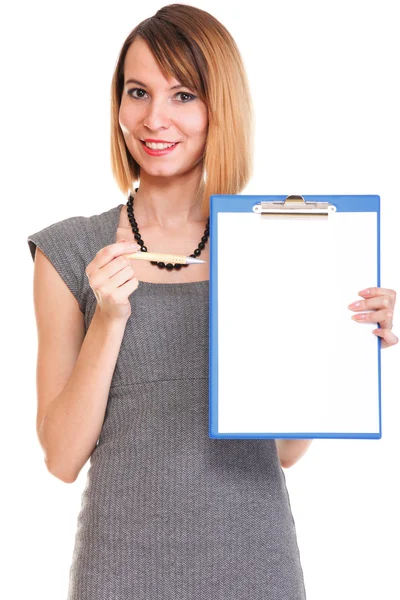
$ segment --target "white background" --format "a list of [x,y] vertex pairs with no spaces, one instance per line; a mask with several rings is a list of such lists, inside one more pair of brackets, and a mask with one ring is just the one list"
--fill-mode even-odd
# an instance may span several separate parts
[[[0,16],[2,175],[0,179],[1,192],[2,256],[1,303],[2,325],[2,536],[3,556],[2,593],[7,600],[32,597],[53,600],[66,598],[69,568],[86,467],[72,486],[61,482],[47,472],[36,435],[36,330],[32,290],[33,264],[26,239],[28,235],[70,216],[98,214],[126,201],[112,178],[109,160],[109,106],[111,78],[122,43],[132,29],[164,4],[159,2],[27,1],[3,3]],[[400,48],[395,2],[362,0],[229,2],[213,1],[191,2],[220,19],[238,43],[249,77],[256,114],[255,173],[244,194],[380,194],[382,202],[382,287],[400,290],[399,251],[399,105],[398,59]],[[383,436],[381,440],[315,440],[304,457],[285,473],[298,535],[308,600],[382,600],[400,597],[399,568],[399,410],[399,345],[382,351]],[[348,260],[363,260],[363,247]],[[395,308],[394,333],[400,335]],[[356,288],[348,303],[357,299]]]

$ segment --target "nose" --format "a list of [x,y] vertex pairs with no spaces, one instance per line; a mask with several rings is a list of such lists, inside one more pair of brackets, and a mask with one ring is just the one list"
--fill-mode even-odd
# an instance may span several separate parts
[[158,101],[159,102],[154,101],[150,103],[145,115],[144,120],[144,125],[153,130],[157,130],[161,127],[168,128],[170,124],[170,119],[168,106],[162,100]]

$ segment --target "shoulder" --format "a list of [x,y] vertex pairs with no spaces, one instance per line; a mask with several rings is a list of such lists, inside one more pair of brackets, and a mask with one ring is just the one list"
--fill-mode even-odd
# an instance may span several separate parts
[[81,243],[83,232],[87,232],[88,227],[85,222],[88,218],[79,216],[74,216],[51,224],[31,234],[27,238],[32,257],[35,257],[36,246],[39,246],[42,250],[49,249],[55,250],[59,253],[65,253],[69,248],[79,246]]
[[111,242],[114,214],[110,210],[102,213],[89,216],[72,216],[51,224],[31,234],[27,238],[31,256],[34,262],[37,246],[48,259],[78,301],[82,311],[84,313],[90,289],[86,275],[86,268],[101,248]]
[[40,246],[41,250],[59,254],[72,258],[81,256],[84,262],[92,260],[97,251],[107,243],[111,243],[109,239],[111,231],[110,224],[110,219],[112,220],[112,211],[117,211],[115,207],[107,211],[89,216],[72,216],[51,224],[38,231],[29,235],[27,239],[32,257],[34,260],[36,246]]

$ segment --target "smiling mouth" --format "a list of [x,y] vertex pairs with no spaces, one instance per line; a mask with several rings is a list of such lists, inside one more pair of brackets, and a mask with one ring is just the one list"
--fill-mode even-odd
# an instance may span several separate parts
[[[146,144],[143,140],[140,140],[142,144],[143,145],[150,149],[153,149],[148,146]],[[169,143],[170,147],[172,147],[172,145],[176,145],[180,142],[171,143],[173,142]]]

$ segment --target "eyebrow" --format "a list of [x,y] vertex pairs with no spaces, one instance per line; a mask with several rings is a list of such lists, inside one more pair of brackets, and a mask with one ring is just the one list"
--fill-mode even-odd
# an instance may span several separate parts
[[[130,79],[125,82],[125,85],[129,83],[133,83],[139,85],[143,87],[147,87],[146,84],[138,80],[132,79]],[[179,83],[180,84],[171,87],[170,90],[179,89],[177,88],[185,87],[187,86],[185,86]]]

